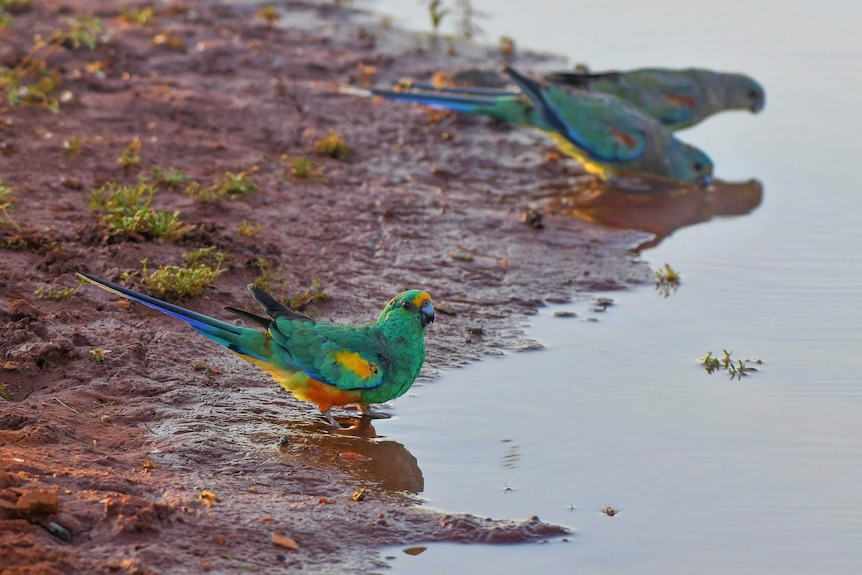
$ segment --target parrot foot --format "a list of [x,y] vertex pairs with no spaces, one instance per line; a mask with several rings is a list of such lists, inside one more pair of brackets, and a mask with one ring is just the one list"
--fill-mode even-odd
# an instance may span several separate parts
[[385,413],[372,411],[370,404],[357,404],[359,409],[362,414],[364,418],[373,419],[388,419],[392,417],[390,415]]
[[340,423],[334,418],[329,410],[321,411],[321,414],[325,417],[327,421],[333,429],[341,429],[342,427]]

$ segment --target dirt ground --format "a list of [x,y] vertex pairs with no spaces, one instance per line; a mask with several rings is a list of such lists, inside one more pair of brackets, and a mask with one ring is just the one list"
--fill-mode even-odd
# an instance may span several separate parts
[[[179,322],[85,286],[64,300],[45,296],[77,285],[72,272],[80,269],[119,283],[147,257],[151,266],[180,263],[185,252],[212,245],[227,255],[214,287],[180,304],[225,319],[224,305],[254,309],[245,286],[262,275],[259,258],[266,258],[274,282],[297,294],[319,279],[330,300],[314,302],[305,310],[323,320],[350,323],[372,320],[391,295],[414,286],[431,292],[440,314],[427,333],[428,360],[417,385],[431,385],[439,372],[506,348],[531,347],[520,332],[528,315],[549,298],[565,299],[644,282],[651,272],[629,249],[651,235],[609,229],[572,216],[572,200],[608,193],[574,163],[558,159],[546,139],[480,119],[428,114],[423,108],[341,94],[338,83],[389,83],[403,77],[427,79],[434,71],[503,64],[497,49],[440,42],[380,25],[380,18],[334,4],[278,3],[280,20],[272,25],[256,15],[260,5],[183,2],[157,4],[150,20],[136,23],[131,11],[109,2],[38,0],[13,3],[14,25],[0,30],[0,64],[11,69],[22,61],[39,33],[45,38],[81,13],[95,15],[105,26],[94,49],[60,49],[45,62],[61,81],[59,114],[40,106],[0,106],[0,178],[15,200],[0,222],[0,495],[0,574],[367,572],[383,566],[377,547],[435,541],[528,542],[566,533],[536,518],[498,519],[442,514],[421,506],[422,474],[416,459],[394,438],[373,440],[329,434],[313,408],[297,402],[262,373],[199,336]],[[152,203],[157,210],[176,210],[194,229],[177,241],[157,241],[144,234],[109,232],[87,205],[91,191],[111,182],[134,185],[155,168],[174,169],[207,187],[225,172],[247,172],[260,189],[256,194],[206,204],[162,185]],[[314,154],[314,143],[334,129],[356,152],[349,162]],[[283,156],[311,158],[323,171],[308,179],[292,177]],[[141,140],[140,166],[121,167],[117,160],[135,136]],[[518,53],[515,63],[528,70],[546,57]],[[263,227],[255,237],[239,233],[242,222]]]

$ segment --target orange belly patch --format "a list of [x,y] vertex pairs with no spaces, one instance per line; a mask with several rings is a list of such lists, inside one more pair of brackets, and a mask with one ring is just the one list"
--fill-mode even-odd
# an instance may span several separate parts
[[290,392],[299,400],[317,405],[320,411],[327,411],[333,407],[361,403],[361,390],[342,390],[332,385],[321,382],[310,377],[302,371],[291,371],[281,368],[268,362],[239,353],[233,352],[269,374],[285,389]]

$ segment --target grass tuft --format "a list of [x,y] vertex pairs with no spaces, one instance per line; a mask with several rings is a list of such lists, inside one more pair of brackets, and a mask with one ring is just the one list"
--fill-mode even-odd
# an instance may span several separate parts
[[283,155],[282,159],[288,167],[288,176],[295,179],[299,179],[308,180],[308,179],[319,180],[323,179],[322,176],[324,167],[316,165],[312,160],[304,156],[294,157]]
[[[220,252],[214,252],[215,246],[196,250],[185,256],[186,266],[167,265],[159,267],[151,272],[148,266],[148,258],[141,260],[142,283],[152,292],[162,297],[182,298],[198,296],[215,283],[215,278],[222,273],[221,264],[224,258],[224,254]],[[125,274],[125,279],[129,279],[135,274]]]
[[258,235],[263,229],[263,225],[254,225],[250,224],[247,220],[243,220],[243,222],[237,225],[237,230],[239,234],[245,237],[254,237]]
[[137,186],[127,186],[110,183],[90,193],[89,206],[93,212],[101,215],[103,225],[110,231],[130,233],[138,233],[162,240],[177,241],[195,227],[179,220],[179,211],[153,211],[150,207],[156,190],[153,184],[142,182]]
[[121,155],[117,159],[117,164],[124,169],[140,167],[141,163],[140,153],[142,145],[140,138],[135,136],[130,143],[124,150]]
[[1,181],[0,182],[0,215],[2,215],[1,221],[6,221],[18,230],[20,231],[20,227],[14,219],[9,215],[8,210],[15,201],[13,194],[14,193],[13,189]]
[[317,140],[314,144],[314,152],[321,155],[325,155],[340,161],[347,161],[351,160],[354,154],[354,150],[346,143],[342,137],[333,130],[330,130],[328,135]]
[[[90,16],[78,16],[63,28],[44,35],[40,34],[35,35],[33,45],[27,54],[11,67],[0,64],[0,93],[9,106],[35,105],[44,107],[58,114],[60,107],[60,101],[58,94],[61,84],[60,74],[49,67],[48,60],[52,55],[61,50],[78,49],[82,44],[94,50],[97,36],[102,30],[101,20]],[[0,29],[11,24],[11,20],[6,14],[5,9],[0,9]],[[12,3],[4,1],[0,6],[4,7]]]

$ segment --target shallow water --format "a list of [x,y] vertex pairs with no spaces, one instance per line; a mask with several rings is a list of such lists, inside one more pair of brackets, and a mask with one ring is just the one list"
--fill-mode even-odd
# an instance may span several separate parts
[[[862,234],[857,232],[861,201],[857,170],[862,119],[856,101],[862,79],[861,4],[832,0],[815,3],[734,0],[722,3],[667,1],[659,5],[631,0],[609,3],[539,0],[525,17],[523,3],[474,0],[473,5],[493,16],[480,22],[490,42],[507,33],[521,46],[566,54],[596,70],[656,65],[697,66],[748,73],[766,85],[767,109],[757,116],[741,112],[722,114],[679,136],[711,154],[719,178],[736,183],[756,179],[762,187],[760,202],[733,218],[716,211],[677,226],[641,255],[656,269],[667,261],[683,275],[681,288],[664,299],[650,287],[607,295],[616,303],[603,313],[591,311],[588,296],[563,307],[579,314],[575,319],[554,318],[548,309],[533,320],[527,334],[548,345],[545,351],[515,354],[454,371],[395,403],[395,418],[375,424],[379,433],[402,443],[416,459],[424,479],[423,498],[434,508],[521,519],[534,514],[574,529],[569,541],[516,547],[435,545],[415,557],[387,548],[394,573],[468,572],[477,564],[502,573],[540,572],[564,565],[588,573],[852,573],[862,564],[862,441],[862,392],[858,372],[862,327]],[[719,354],[724,347],[736,358],[758,357],[766,361],[759,371],[737,382],[724,374],[708,375],[696,361],[709,351]],[[359,2],[413,28],[428,28],[425,8],[414,1]],[[620,512],[611,518],[601,512],[608,505]]]

